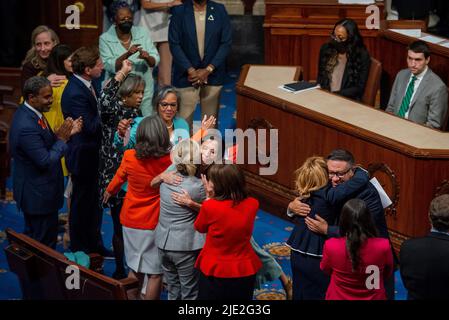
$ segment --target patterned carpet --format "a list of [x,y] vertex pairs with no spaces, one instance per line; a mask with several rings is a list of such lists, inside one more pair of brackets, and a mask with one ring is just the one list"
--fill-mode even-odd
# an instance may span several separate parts
[[[283,244],[287,239],[293,227],[291,223],[263,211],[259,210],[255,223],[254,234],[254,238],[262,248],[274,256],[280,264],[287,275],[291,277],[291,270],[289,256],[289,249]],[[21,291],[17,277],[14,273],[9,272],[5,254],[3,250],[8,244],[4,230],[9,227],[19,232],[23,232],[23,219],[22,215],[18,213],[14,202],[12,199],[12,192],[8,191],[7,200],[0,202],[0,300],[6,300],[21,299]],[[222,92],[218,128],[223,133],[226,128],[236,128],[235,113],[235,103],[236,99],[235,90],[235,84],[238,74],[231,72],[228,76]],[[263,288],[254,292],[254,299],[259,300],[284,300],[286,296],[279,279],[270,283],[265,284]],[[111,244],[112,232],[112,220],[107,210],[105,210],[103,219],[102,234],[106,248],[112,248]],[[396,289],[396,300],[404,300],[406,296],[406,292],[404,288],[398,270],[395,275]],[[111,276],[114,270],[114,261],[110,260],[105,260],[105,274]],[[58,240],[57,251],[64,252],[62,242],[62,238]],[[195,114],[195,120],[199,120],[200,116],[198,107]],[[7,181],[7,186],[11,191],[11,178]],[[65,207],[60,210],[61,213],[67,212],[67,208]],[[162,299],[166,299],[166,292],[163,292]]]

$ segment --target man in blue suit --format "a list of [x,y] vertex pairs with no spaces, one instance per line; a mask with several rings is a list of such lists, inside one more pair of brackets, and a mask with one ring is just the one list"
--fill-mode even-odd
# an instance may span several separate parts
[[100,77],[103,69],[103,64],[97,47],[81,47],[72,54],[72,66],[74,74],[70,78],[62,96],[62,110],[65,117],[77,118],[81,116],[84,123],[82,132],[69,141],[66,159],[67,168],[71,174],[73,188],[69,221],[69,228],[71,244],[70,248],[72,252],[81,251],[88,253],[96,252],[103,253],[101,237],[101,224],[102,212],[98,200],[99,151],[101,143],[101,122],[98,109],[97,94],[92,84],[92,80]]
[[169,44],[173,59],[173,85],[178,88],[181,98],[180,116],[187,120],[192,130],[193,115],[198,100],[201,106],[201,120],[205,115],[217,117],[219,105],[220,94],[226,72],[225,61],[231,47],[232,37],[230,20],[224,5],[208,0],[187,0],[182,4],[171,9],[172,14],[169,27]]
[[24,104],[19,107],[14,116],[11,127],[9,138],[10,149],[14,160],[13,181],[13,188],[14,198],[20,211],[23,211],[25,223],[25,234],[50,247],[55,248],[57,240],[58,220],[58,211],[63,204],[64,181],[62,171],[61,160],[68,148],[66,144],[70,137],[81,130],[82,120],[66,119],[57,131],[53,132],[47,122],[43,113],[49,110],[52,103],[52,89],[49,81],[45,78],[36,76],[29,79],[25,82],[23,90]]

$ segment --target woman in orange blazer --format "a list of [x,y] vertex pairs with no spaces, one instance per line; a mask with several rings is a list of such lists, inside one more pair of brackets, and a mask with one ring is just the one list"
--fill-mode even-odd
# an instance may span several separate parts
[[128,188],[120,214],[120,221],[123,227],[125,254],[126,263],[138,280],[142,287],[146,274],[148,278],[145,299],[159,299],[162,281],[161,277],[162,271],[155,240],[154,230],[158,222],[160,206],[159,184],[163,181],[169,183],[173,183],[173,174],[164,172],[171,164],[170,155],[171,145],[167,128],[158,115],[142,119],[137,130],[135,149],[125,151],[121,164],[114,177],[106,189],[103,202],[107,202],[111,195],[115,195],[124,183],[128,180]]
[[200,212],[194,224],[195,229],[202,233],[207,233],[205,244],[194,266],[200,270],[199,295],[199,300],[252,300],[255,281],[255,276],[262,264],[250,244],[255,218],[259,205],[257,200],[248,196],[245,187],[245,178],[238,166],[231,164],[215,164],[208,170],[208,180],[202,176],[209,198],[202,205]]

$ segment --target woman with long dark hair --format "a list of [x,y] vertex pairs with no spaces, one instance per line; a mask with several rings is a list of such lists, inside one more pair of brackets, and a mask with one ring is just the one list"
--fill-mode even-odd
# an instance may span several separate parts
[[363,94],[368,76],[371,61],[370,56],[365,46],[357,25],[352,19],[342,19],[335,24],[330,40],[322,46],[320,50],[317,82],[322,88],[331,92],[356,100],[360,100]]
[[388,239],[378,238],[378,234],[370,213],[364,201],[360,199],[351,199],[345,203],[342,209],[340,219],[340,233],[344,236],[340,238],[333,238],[325,242],[323,250],[323,257],[319,268],[332,277],[326,294],[326,300],[387,300],[383,280],[391,276],[393,269],[393,257]]

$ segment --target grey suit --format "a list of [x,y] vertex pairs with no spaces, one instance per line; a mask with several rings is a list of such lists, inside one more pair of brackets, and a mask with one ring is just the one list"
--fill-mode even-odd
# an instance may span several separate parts
[[[446,115],[448,103],[447,87],[437,75],[428,68],[410,104],[408,119],[414,122],[426,125],[438,129],[442,127]],[[397,114],[399,110],[408,85],[411,74],[410,69],[404,69],[398,73],[394,82],[391,94],[386,111]]]
[[189,208],[175,204],[171,197],[173,192],[181,192],[181,189],[186,190],[194,202],[202,202],[206,197],[204,188],[200,179],[190,176],[183,176],[183,180],[180,185],[175,186],[162,183],[160,187],[160,213],[159,220],[156,230],[156,245],[158,246],[162,267],[168,290],[168,300],[195,300],[198,295],[198,284],[199,276],[198,272],[194,267],[196,259],[205,242],[205,235],[196,231],[193,226],[197,213]]

